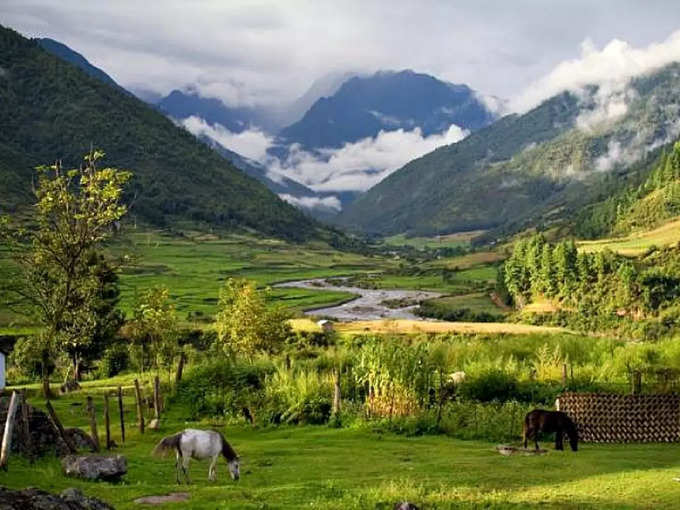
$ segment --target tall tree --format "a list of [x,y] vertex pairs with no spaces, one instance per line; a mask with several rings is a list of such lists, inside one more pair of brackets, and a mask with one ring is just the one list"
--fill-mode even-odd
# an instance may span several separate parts
[[[120,219],[125,215],[127,208],[121,203],[124,187],[132,173],[111,168],[97,169],[97,162],[105,155],[99,151],[92,151],[84,157],[84,162],[79,169],[64,170],[60,163],[38,168],[38,179],[35,191],[37,201],[34,209],[33,226],[26,229],[20,227],[6,228],[4,233],[21,274],[13,289],[25,299],[32,313],[44,328],[42,335],[45,339],[44,344],[54,346],[57,350],[77,352],[85,345],[89,344],[97,328],[96,319],[97,294],[101,287],[94,265],[88,263],[93,253],[100,252],[102,243],[111,237]],[[50,394],[47,370],[43,370],[43,391],[46,396]],[[49,364],[50,351],[46,348],[43,355],[45,367]]]

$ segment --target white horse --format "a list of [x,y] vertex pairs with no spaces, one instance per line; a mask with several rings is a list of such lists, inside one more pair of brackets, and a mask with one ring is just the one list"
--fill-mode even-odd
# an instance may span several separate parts
[[163,438],[154,449],[153,455],[163,455],[172,449],[176,449],[176,482],[180,484],[180,466],[188,484],[191,483],[188,472],[190,458],[201,460],[211,458],[208,476],[210,481],[216,481],[216,464],[220,453],[224,456],[227,462],[232,480],[238,480],[240,476],[239,463],[239,457],[231,446],[219,432],[210,430],[186,429],[177,434]]

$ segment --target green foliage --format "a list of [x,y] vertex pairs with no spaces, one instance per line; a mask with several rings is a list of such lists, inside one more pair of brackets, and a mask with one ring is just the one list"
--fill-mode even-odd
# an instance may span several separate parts
[[157,287],[146,291],[140,296],[131,321],[127,324],[127,330],[138,352],[134,352],[139,369],[142,373],[149,364],[158,371],[162,368],[171,366],[179,352],[178,335],[178,319],[167,288]]
[[219,311],[216,318],[216,326],[218,341],[223,352],[230,356],[243,355],[250,357],[259,352],[275,352],[281,349],[286,340],[292,335],[288,321],[289,314],[280,306],[268,307],[265,302],[266,295],[270,289],[261,292],[256,289],[254,282],[229,278],[220,292],[219,301]]

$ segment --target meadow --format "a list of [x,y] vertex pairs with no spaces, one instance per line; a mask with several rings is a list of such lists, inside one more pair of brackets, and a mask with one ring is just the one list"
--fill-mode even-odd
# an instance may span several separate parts
[[577,243],[579,250],[587,252],[595,252],[608,249],[623,255],[631,256],[635,256],[643,254],[651,248],[668,246],[676,244],[680,242],[680,220],[676,219],[664,224],[657,228],[640,232],[633,233],[623,237],[600,239],[592,241],[581,241]]

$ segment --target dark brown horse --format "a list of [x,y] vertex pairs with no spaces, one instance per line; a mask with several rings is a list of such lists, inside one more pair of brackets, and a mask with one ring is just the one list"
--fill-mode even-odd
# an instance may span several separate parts
[[536,409],[527,414],[525,418],[523,430],[524,434],[524,447],[527,448],[527,442],[531,437],[535,441],[536,449],[539,450],[538,437],[540,433],[556,433],[555,450],[563,450],[563,435],[566,433],[569,438],[572,451],[577,451],[578,447],[578,432],[575,424],[565,413],[557,411],[548,411]]

